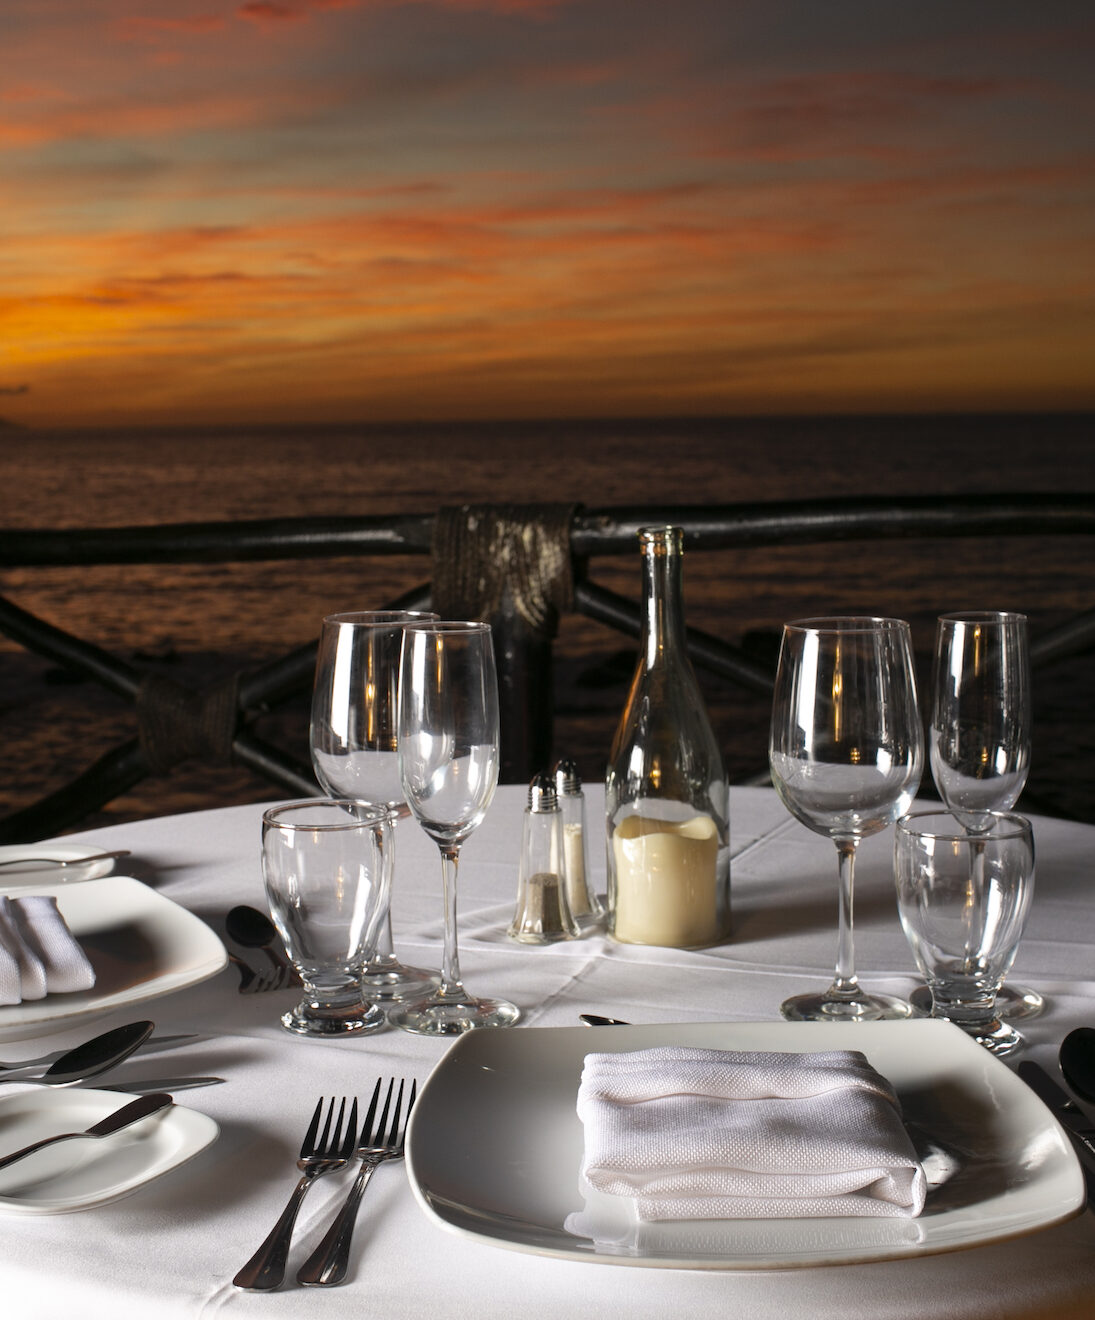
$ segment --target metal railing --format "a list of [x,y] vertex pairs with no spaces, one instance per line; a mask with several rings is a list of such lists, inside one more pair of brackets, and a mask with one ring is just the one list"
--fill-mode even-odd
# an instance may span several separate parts
[[[550,759],[553,717],[552,648],[559,613],[573,611],[629,636],[640,635],[641,605],[589,580],[588,563],[597,556],[634,554],[639,527],[669,523],[683,527],[686,547],[709,551],[844,541],[934,537],[1095,535],[1095,495],[1029,494],[1009,496],[870,498],[764,504],[559,510],[558,506],[478,506],[385,518],[310,518],[78,530],[0,531],[0,568],[217,563],[382,556],[418,556],[427,562],[427,580],[390,605],[422,609],[443,595],[446,614],[489,618],[494,628],[502,708],[502,776],[506,780],[525,779]],[[0,841],[25,841],[68,829],[142,780],[185,760],[233,761],[294,794],[315,792],[316,782],[307,763],[260,737],[252,727],[255,716],[310,689],[317,645],[313,641],[207,689],[193,689],[140,668],[86,639],[74,636],[0,596],[0,631],[24,648],[129,700],[135,708],[137,731],[55,793],[0,820]],[[688,630],[688,648],[695,664],[753,693],[770,694],[774,674],[739,648],[697,629]],[[1036,666],[1095,648],[1095,609],[1091,607],[1032,640],[1032,663]],[[526,563],[533,532],[539,533],[537,563]],[[475,571],[453,575],[456,558]]]

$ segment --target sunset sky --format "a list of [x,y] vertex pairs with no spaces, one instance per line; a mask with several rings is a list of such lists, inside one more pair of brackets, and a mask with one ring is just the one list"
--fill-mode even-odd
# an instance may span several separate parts
[[27,426],[888,410],[1093,408],[1095,400],[1095,7],[1088,1],[952,0],[332,0],[0,0],[0,416]]

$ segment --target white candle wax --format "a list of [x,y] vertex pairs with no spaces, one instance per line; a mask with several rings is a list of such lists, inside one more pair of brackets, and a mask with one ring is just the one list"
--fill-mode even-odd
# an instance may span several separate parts
[[695,947],[715,943],[721,937],[716,890],[716,870],[719,839],[714,820],[700,814],[679,823],[634,814],[622,820],[615,829],[612,842],[615,865],[615,938],[623,942],[678,947]]

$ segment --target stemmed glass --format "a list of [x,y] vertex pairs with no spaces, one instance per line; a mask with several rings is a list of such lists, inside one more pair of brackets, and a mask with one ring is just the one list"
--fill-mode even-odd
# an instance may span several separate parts
[[[394,825],[409,814],[399,777],[396,739],[399,661],[404,624],[438,618],[433,613],[391,610],[333,614],[324,619],[318,651],[311,712],[310,742],[313,767],[320,784],[329,795],[387,808],[392,827],[384,857],[386,894],[390,894],[394,856]],[[361,980],[370,997],[385,1001],[421,996],[437,983],[437,974],[402,964],[393,953],[389,902],[380,921],[376,946]]]
[[835,978],[826,992],[798,995],[781,1004],[783,1017],[793,1020],[869,1020],[908,1017],[912,1009],[902,1000],[861,990],[854,967],[852,902],[855,852],[861,839],[884,830],[907,811],[919,784],[923,759],[923,734],[918,711],[910,630],[906,621],[885,618],[835,617],[801,620],[784,627],[774,693],[769,756],[773,782],[784,804],[800,822],[835,841],[839,859],[839,931]]
[[441,986],[422,1000],[402,1005],[389,1016],[394,1024],[417,1034],[454,1035],[476,1028],[512,1025],[520,1011],[508,1001],[471,997],[461,982],[458,956],[456,894],[460,846],[483,819],[497,786],[499,763],[499,723],[497,681],[490,625],[473,622],[434,622],[409,625],[404,631],[400,672],[398,736],[399,768],[405,799],[414,815],[441,852],[444,905],[444,949]]
[[[991,812],[1009,812],[1025,786],[1030,763],[1030,670],[1026,616],[1017,613],[984,611],[944,614],[937,620],[932,714],[929,744],[932,775],[942,801],[972,837],[992,827]],[[997,994],[997,1012],[1007,1019],[1030,1018],[1044,1009],[1042,995],[1030,988],[1004,983]],[[931,995],[927,987],[916,987],[909,1000],[920,1011],[931,1012]],[[974,871],[984,868],[984,853],[974,842],[971,852]],[[972,892],[982,892],[979,881]]]

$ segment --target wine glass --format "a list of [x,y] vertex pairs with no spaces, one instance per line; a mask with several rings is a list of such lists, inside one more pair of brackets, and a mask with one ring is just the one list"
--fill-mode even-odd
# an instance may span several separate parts
[[[329,795],[386,807],[391,817],[390,846],[385,852],[386,894],[390,895],[394,854],[395,823],[409,815],[399,777],[396,738],[399,660],[403,627],[407,622],[426,621],[439,617],[429,612],[387,610],[336,614],[324,618],[318,650],[311,711],[310,744],[313,767],[320,784]],[[389,900],[379,926],[377,944],[363,975],[363,986],[373,998],[384,1001],[420,996],[438,982],[437,974],[402,964],[393,953]]]
[[389,1017],[394,1024],[417,1034],[452,1035],[483,1027],[512,1025],[520,1011],[508,1001],[472,997],[461,983],[458,956],[456,894],[459,853],[462,843],[481,822],[494,795],[499,770],[499,724],[497,682],[490,626],[482,622],[442,622],[410,624],[404,631],[400,672],[398,735],[399,768],[405,798],[413,814],[441,852],[444,905],[444,952],[440,987],[421,1000],[399,1006]]
[[[971,836],[980,834],[992,826],[991,812],[1007,812],[1016,804],[1028,776],[1031,746],[1030,670],[1026,616],[1017,613],[982,611],[944,614],[937,620],[932,714],[929,740],[931,771],[942,801]],[[1032,988],[1004,983],[997,996],[997,1011],[1008,1020],[1034,1017],[1044,1009],[1043,997]],[[916,987],[909,1000],[918,1011],[931,1012],[931,995],[927,987]],[[975,870],[984,866],[984,854],[974,843],[971,855]]]
[[918,710],[909,625],[900,619],[837,617],[800,620],[784,627],[774,693],[769,756],[774,787],[791,813],[810,828],[833,839],[839,856],[839,932],[835,979],[827,991],[794,996],[780,1007],[787,1019],[848,1021],[908,1017],[912,1011],[905,1001],[861,990],[854,967],[852,902],[855,852],[861,839],[884,830],[907,811],[919,784],[923,758],[923,733]]

